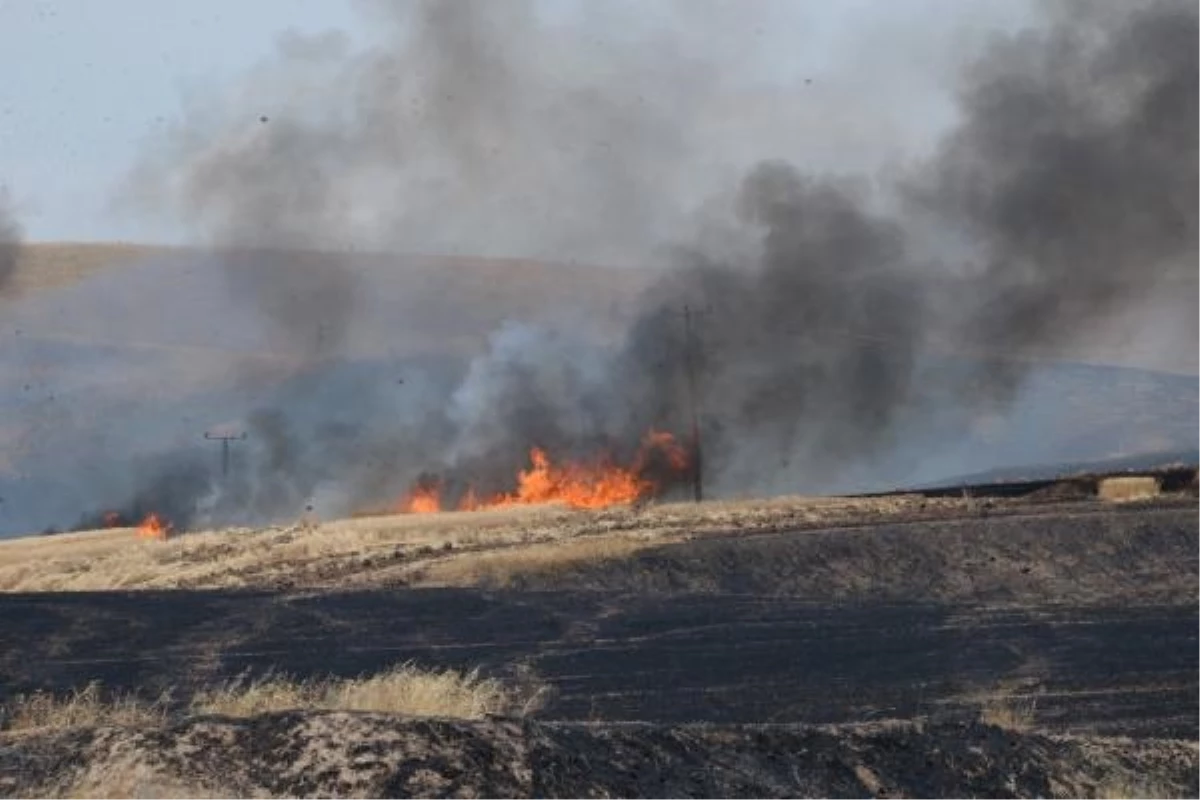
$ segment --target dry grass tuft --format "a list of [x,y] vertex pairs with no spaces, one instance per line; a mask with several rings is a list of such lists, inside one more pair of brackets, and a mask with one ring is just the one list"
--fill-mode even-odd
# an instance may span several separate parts
[[480,719],[490,715],[522,716],[538,710],[545,692],[539,688],[532,691],[510,687],[499,680],[481,677],[476,669],[466,673],[451,670],[422,670],[408,663],[379,674],[352,679],[334,679],[299,681],[286,676],[270,675],[255,679],[243,676],[213,689],[198,693],[191,704],[193,713],[240,717],[287,710],[324,710],[357,711],[462,719]]
[[[187,709],[190,713],[244,718],[279,711],[356,711],[460,719],[481,719],[490,715],[525,716],[541,708],[550,690],[530,672],[518,670],[517,680],[510,682],[480,676],[479,671],[425,670],[407,662],[382,673],[351,679],[336,678],[301,680],[273,673],[254,679],[245,674],[211,689],[197,691]],[[0,722],[6,731],[47,731],[102,726],[137,727],[161,727],[168,721],[169,695],[150,702],[131,694],[105,694],[97,681],[62,697],[44,691],[18,697],[0,709]]]
[[1161,798],[1184,797],[1190,795],[1180,794],[1174,787],[1158,785],[1151,776],[1143,776],[1119,775],[1111,778],[1096,788],[1095,794],[1091,795],[1099,800],[1136,800],[1140,798]]
[[449,586],[474,586],[509,587],[516,576],[542,574],[584,563],[593,563],[625,557],[659,543],[651,539],[616,535],[540,543],[487,553],[481,553],[470,558],[449,558],[432,564],[420,574],[422,585]]
[[1161,490],[1159,479],[1153,476],[1130,476],[1126,477],[1114,477],[1102,479],[1098,486],[1098,496],[1102,499],[1112,502],[1128,502],[1157,497]]
[[66,790],[52,795],[64,798],[82,798],[113,799],[122,798],[186,800],[204,798],[205,800],[238,796],[237,793],[186,783],[145,764],[127,759],[104,760],[93,765],[82,775],[73,781]]
[[93,682],[64,696],[39,691],[29,695],[21,695],[3,709],[2,725],[5,730],[19,731],[51,729],[58,730],[101,725],[131,726],[155,726],[163,724],[166,720],[168,697],[149,702],[130,694],[105,696],[99,683]]
[[979,712],[980,722],[1013,732],[1026,732],[1034,727],[1036,716],[1036,698],[1032,697],[1021,698],[1009,696],[990,700],[982,705]]

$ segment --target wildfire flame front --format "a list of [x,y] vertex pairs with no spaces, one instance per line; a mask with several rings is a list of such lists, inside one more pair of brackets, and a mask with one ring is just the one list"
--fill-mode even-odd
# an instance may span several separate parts
[[[653,456],[658,453],[671,475],[682,475],[688,468],[691,459],[670,433],[651,430],[645,437],[631,465],[625,468],[605,457],[590,463],[574,463],[556,464],[543,449],[534,446],[530,451],[530,468],[517,472],[517,489],[511,493],[500,493],[487,498],[480,498],[473,487],[469,487],[457,505],[457,511],[471,511],[519,505],[561,503],[573,508],[598,509],[616,505],[630,504],[654,495],[662,489],[660,483],[649,476]],[[405,495],[398,508],[403,513],[432,513],[442,511],[441,482],[424,479]]]

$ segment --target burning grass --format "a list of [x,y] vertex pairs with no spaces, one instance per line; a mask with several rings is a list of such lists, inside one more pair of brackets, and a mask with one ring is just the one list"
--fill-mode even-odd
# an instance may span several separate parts
[[[617,464],[607,455],[587,461],[556,463],[545,450],[535,447],[529,453],[529,467],[518,472],[515,491],[482,497],[469,485],[456,503],[448,507],[461,511],[473,511],[523,505],[542,505],[556,503],[579,509],[598,509],[631,504],[656,496],[663,490],[665,482],[677,480],[687,474],[690,464],[689,455],[670,433],[651,430],[644,436],[637,452],[628,466]],[[401,513],[436,513],[447,509],[441,480],[424,476],[403,498],[398,509]]]

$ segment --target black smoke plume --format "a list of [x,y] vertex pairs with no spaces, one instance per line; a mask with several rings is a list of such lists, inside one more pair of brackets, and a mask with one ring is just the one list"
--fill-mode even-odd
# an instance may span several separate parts
[[[271,321],[304,365],[245,418],[252,433],[231,489],[212,473],[163,468],[161,493],[197,524],[286,516],[328,490],[346,507],[380,500],[428,470],[488,490],[505,487],[534,443],[566,457],[605,448],[628,454],[651,425],[684,433],[689,400],[682,353],[691,345],[700,386],[708,474],[717,493],[800,491],[906,481],[919,454],[966,433],[974,414],[1012,402],[1038,356],[1100,336],[1116,316],[1139,313],[1184,281],[1184,325],[1194,327],[1197,247],[1197,12],[1193,3],[1051,5],[1026,30],[998,35],[962,68],[955,121],[936,149],[890,177],[817,171],[768,151],[714,165],[718,123],[757,102],[788,111],[817,102],[818,115],[860,106],[805,91],[801,82],[764,93],[711,65],[687,35],[611,40],[600,50],[539,22],[532,5],[463,2],[374,6],[387,41],[357,54],[341,38],[289,39],[222,113],[192,120],[134,177],[135,194],[195,220],[204,239],[222,251],[232,293]],[[419,388],[400,400],[375,396],[335,364],[355,330],[361,292],[345,260],[317,252],[328,248],[458,252],[669,264],[616,347],[514,321],[496,330],[485,354],[410,375]],[[698,311],[694,341],[685,341],[680,313],[685,304]],[[734,192],[721,187],[735,169],[743,174]]]

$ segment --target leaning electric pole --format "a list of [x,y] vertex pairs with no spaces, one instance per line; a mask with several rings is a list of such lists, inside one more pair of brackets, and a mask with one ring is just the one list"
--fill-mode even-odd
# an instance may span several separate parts
[[688,305],[684,305],[683,312],[685,340],[684,349],[691,434],[692,466],[692,477],[694,501],[698,503],[703,500],[703,470],[699,399],[696,376],[694,322],[696,317],[711,312],[710,308],[695,310]]

